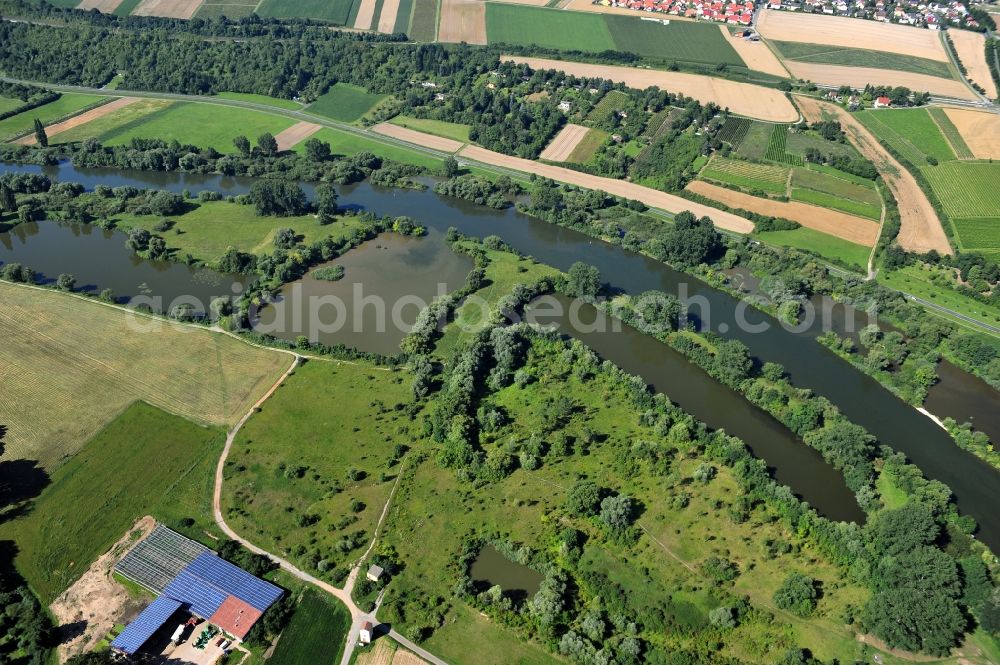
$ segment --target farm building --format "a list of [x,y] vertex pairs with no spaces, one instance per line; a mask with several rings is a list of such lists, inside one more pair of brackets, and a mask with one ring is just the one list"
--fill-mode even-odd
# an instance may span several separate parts
[[373,564],[368,570],[366,575],[367,579],[371,581],[376,582],[380,579],[384,571],[384,569],[380,566]]
[[136,545],[115,567],[115,572],[159,595],[147,608],[116,637],[111,646],[116,650],[128,654],[134,654],[174,617],[180,614],[197,617],[237,640],[242,640],[265,611],[284,594],[280,588],[256,577],[223,559],[207,548],[159,524],[148,537]]

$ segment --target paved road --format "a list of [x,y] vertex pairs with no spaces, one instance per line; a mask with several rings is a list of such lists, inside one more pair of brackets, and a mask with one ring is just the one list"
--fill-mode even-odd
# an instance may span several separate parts
[[959,319],[995,336],[1000,336],[1000,328],[965,315],[933,302],[925,300],[917,296],[900,291],[903,296],[924,306],[930,309],[938,311]]

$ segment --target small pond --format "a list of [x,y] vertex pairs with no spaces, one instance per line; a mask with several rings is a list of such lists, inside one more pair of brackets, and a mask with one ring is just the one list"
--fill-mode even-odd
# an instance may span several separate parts
[[512,561],[499,552],[494,546],[487,544],[481,549],[470,570],[470,577],[480,591],[499,585],[507,595],[516,598],[526,599],[537,593],[544,578],[542,574],[527,566]]

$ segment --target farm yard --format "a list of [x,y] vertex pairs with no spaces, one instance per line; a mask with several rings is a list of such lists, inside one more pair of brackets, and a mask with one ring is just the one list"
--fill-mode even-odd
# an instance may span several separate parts
[[343,122],[354,122],[360,119],[382,102],[388,96],[370,93],[360,86],[339,82],[334,85],[307,108],[309,112]]
[[[5,304],[2,315],[5,336],[0,374],[8,392],[0,404],[0,420],[7,428],[5,443],[7,457],[37,460],[49,468],[71,455],[133,401],[142,399],[157,407],[199,423],[216,426],[233,424],[288,365],[288,355],[254,348],[227,336],[165,322],[151,323],[119,309],[56,292],[0,283],[0,292]],[[144,323],[159,329],[155,335],[135,330]]]

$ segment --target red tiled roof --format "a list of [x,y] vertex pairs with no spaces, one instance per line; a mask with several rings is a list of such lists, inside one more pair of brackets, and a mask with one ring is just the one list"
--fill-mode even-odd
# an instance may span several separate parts
[[234,596],[230,595],[222,604],[215,613],[208,621],[228,633],[242,640],[262,614],[260,611]]

